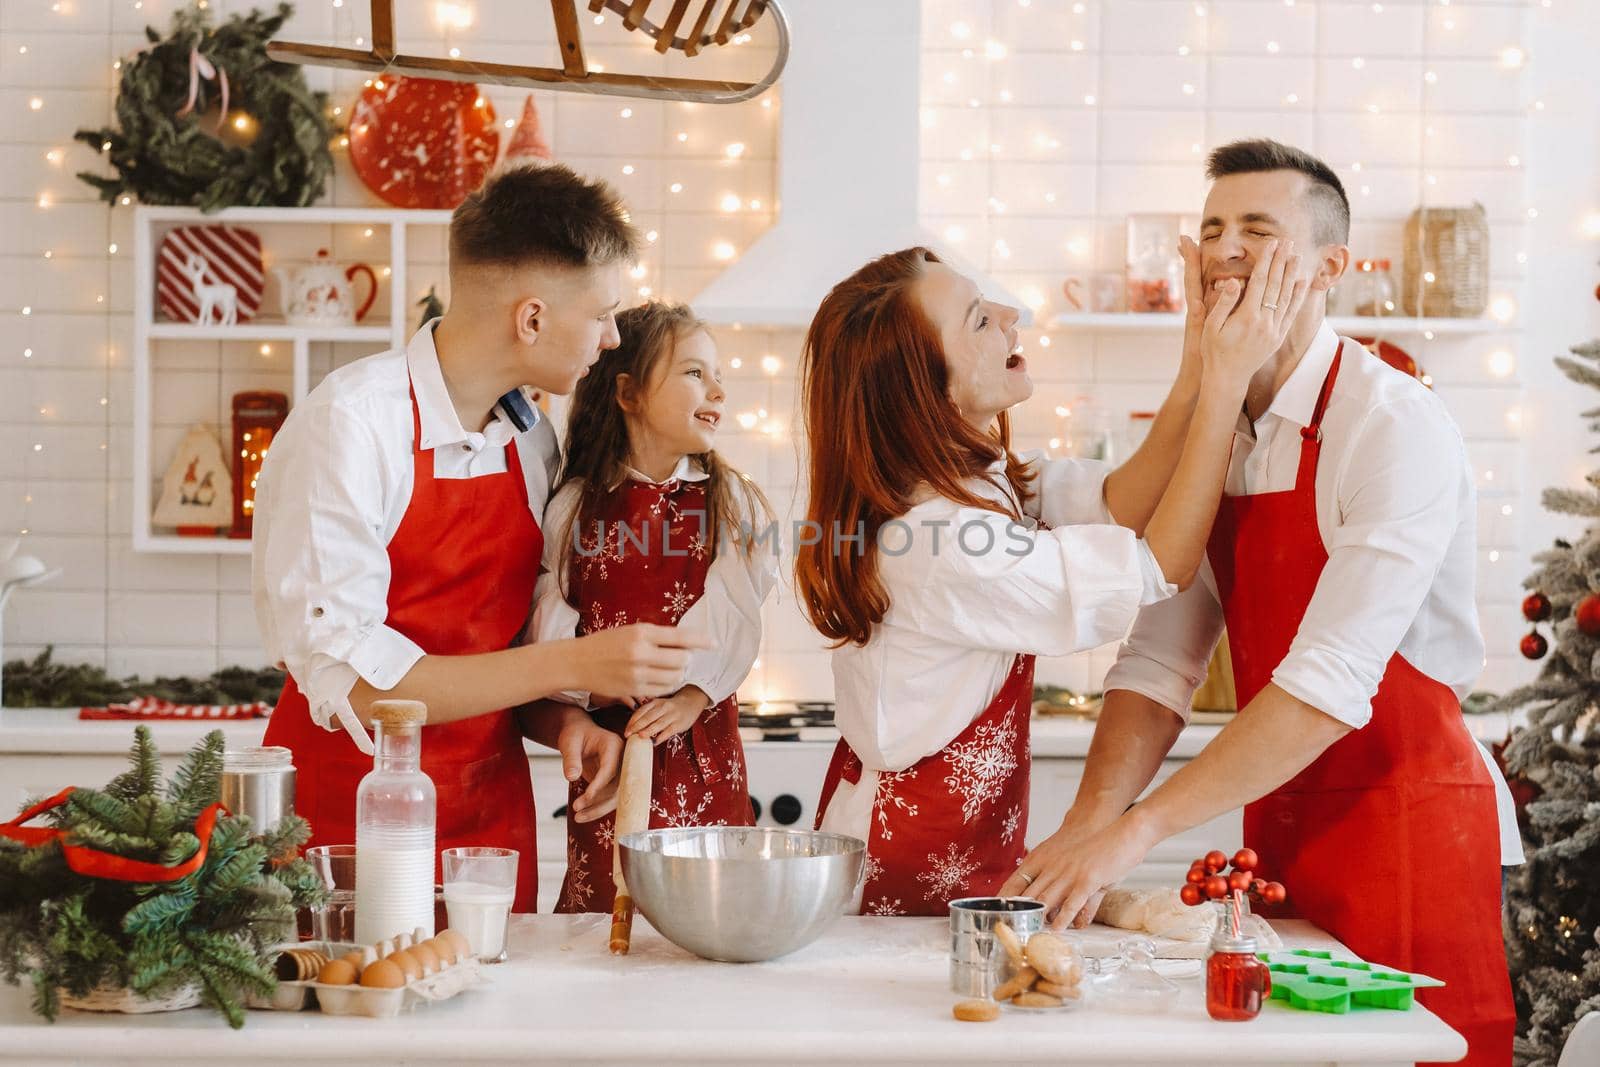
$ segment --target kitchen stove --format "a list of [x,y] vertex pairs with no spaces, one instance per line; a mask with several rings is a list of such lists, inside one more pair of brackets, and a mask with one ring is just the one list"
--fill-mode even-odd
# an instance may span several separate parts
[[767,701],[763,702],[741,701],[738,722],[744,741],[794,741],[807,740],[830,741],[837,739],[838,733],[834,726],[834,704],[830,701]]
[[750,795],[759,826],[810,828],[815,820],[817,802],[825,773],[840,734],[833,724],[834,704],[828,701],[791,701],[741,702],[739,721],[748,766]]

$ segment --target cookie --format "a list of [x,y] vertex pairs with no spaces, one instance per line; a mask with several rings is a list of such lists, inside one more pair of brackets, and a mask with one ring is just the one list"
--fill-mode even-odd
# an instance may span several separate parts
[[968,1022],[986,1022],[993,1021],[999,1017],[1000,1011],[998,1004],[990,1001],[972,999],[958,1002],[954,1005],[952,1011],[955,1019]]

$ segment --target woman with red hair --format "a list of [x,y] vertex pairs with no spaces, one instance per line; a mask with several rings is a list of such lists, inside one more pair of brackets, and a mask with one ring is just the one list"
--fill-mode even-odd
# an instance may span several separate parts
[[1144,448],[1117,471],[1091,461],[1024,462],[1010,450],[1008,409],[1030,397],[1033,388],[1018,341],[1016,309],[985,300],[974,284],[921,247],[882,256],[839,284],[825,297],[808,331],[802,359],[802,399],[809,446],[809,505],[796,563],[797,588],[809,620],[835,644],[836,717],[842,736],[824,784],[817,826],[869,842],[862,910],[883,914],[943,914],[950,899],[992,892],[1014,871],[1025,851],[1033,658],[1092,648],[1123,637],[1141,605],[1170,596],[1195,578],[1219,499],[1235,424],[1251,374],[1276,350],[1306,291],[1290,249],[1263,257],[1246,287],[1230,278],[1215,311],[1207,316],[1192,277],[1189,328],[1179,378]]

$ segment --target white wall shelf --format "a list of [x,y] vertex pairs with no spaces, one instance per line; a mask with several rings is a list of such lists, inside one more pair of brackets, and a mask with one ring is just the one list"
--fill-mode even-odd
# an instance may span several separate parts
[[252,342],[259,341],[353,342],[389,340],[393,332],[387,325],[372,325],[307,327],[255,320],[234,326],[202,325],[164,322],[153,324],[148,333],[152,340],[199,340]]
[[[1463,335],[1515,330],[1514,326],[1489,317],[1469,318],[1445,318],[1342,316],[1329,316],[1328,321],[1340,334],[1358,336],[1408,334]],[[1117,313],[1066,313],[1057,316],[1050,321],[1050,329],[1115,332],[1179,332],[1183,327],[1185,315],[1178,313]]]
[[[151,347],[158,341],[287,342],[292,346],[291,409],[310,391],[310,344],[315,343],[362,343],[374,350],[402,346],[407,340],[412,309],[406,278],[409,228],[448,225],[452,212],[330,207],[292,208],[259,207],[235,208],[208,215],[192,208],[143,206],[136,208],[134,224],[135,273],[132,533],[136,551],[181,554],[246,555],[250,550],[250,540],[224,537],[189,537],[160,532],[152,526],[153,490],[160,478],[152,454],[154,372]],[[155,299],[155,260],[162,231],[177,224],[236,224],[264,228],[269,239],[271,225],[361,225],[389,231],[389,323],[381,325],[297,326],[268,318],[231,326],[187,324],[158,320]],[[226,442],[230,436],[224,412],[219,415],[219,436]]]

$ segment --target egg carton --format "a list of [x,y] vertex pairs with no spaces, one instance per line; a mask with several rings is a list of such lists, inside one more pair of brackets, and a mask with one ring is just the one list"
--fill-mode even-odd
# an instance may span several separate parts
[[[313,980],[280,980],[274,994],[269,997],[251,997],[249,1007],[265,1010],[296,1011],[308,1009],[314,1004],[326,1015],[388,1018],[423,1003],[449,999],[466,989],[484,984],[488,978],[483,966],[476,958],[467,957],[435,973],[411,980],[399,987],[389,988],[366,987],[358,984],[332,985]],[[354,943],[319,943],[313,943],[333,959],[365,947]]]

